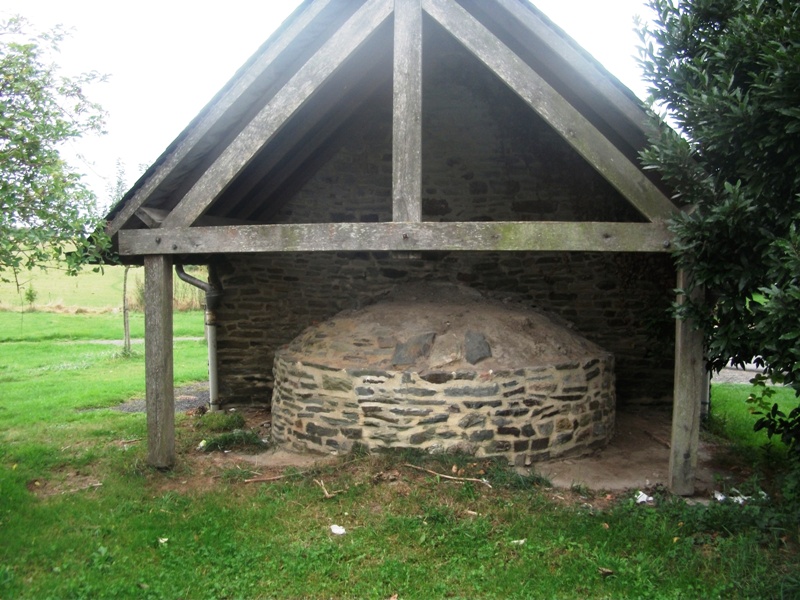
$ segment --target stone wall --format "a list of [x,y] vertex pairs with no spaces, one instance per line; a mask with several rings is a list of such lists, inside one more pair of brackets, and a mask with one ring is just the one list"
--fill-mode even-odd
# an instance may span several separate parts
[[395,258],[386,253],[296,253],[271,255],[228,255],[214,265],[225,291],[219,314],[219,347],[221,399],[223,403],[269,402],[271,391],[274,353],[313,323],[325,321],[342,310],[370,304],[395,286],[418,281],[436,281],[466,284],[501,297],[521,297],[526,304],[556,314],[575,325],[577,331],[615,355],[618,405],[668,400],[672,394],[674,327],[668,313],[675,274],[668,255],[577,253],[425,253],[418,259]]
[[431,453],[456,451],[479,456],[505,456],[511,464],[526,466],[534,462],[585,454],[606,445],[613,433],[615,419],[613,357],[606,355],[591,360],[509,371],[468,371],[419,373],[369,369],[340,369],[321,364],[302,362],[303,357],[287,351],[279,351],[275,361],[276,388],[274,393],[272,430],[276,440],[298,451],[347,452],[357,443],[371,450],[387,448],[417,448]]

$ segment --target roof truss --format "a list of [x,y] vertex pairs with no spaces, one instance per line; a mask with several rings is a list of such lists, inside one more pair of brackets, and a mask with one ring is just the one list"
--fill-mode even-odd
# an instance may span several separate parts
[[[662,222],[678,209],[631,161],[567,100],[475,16],[454,0],[366,0],[284,85],[270,99],[191,186],[171,212],[142,221],[159,232],[138,229],[121,230],[121,223],[134,215],[148,214],[140,210],[153,186],[157,185],[180,153],[190,150],[192,134],[125,206],[108,230],[119,233],[121,255],[170,253],[257,252],[309,249],[314,250],[533,250],[664,251],[671,239]],[[422,139],[422,14],[429,15],[513,90],[644,216],[650,223],[421,223]],[[204,227],[203,215],[254,158],[365,42],[394,15],[393,104],[393,166],[392,195],[394,224],[270,225]],[[547,29],[512,0],[494,0],[532,35],[544,36]],[[316,0],[299,16],[300,25],[318,15],[332,0]],[[277,42],[282,49],[299,33],[299,26],[289,28]],[[240,179],[235,184],[251,190],[262,183],[253,175],[248,182]],[[308,131],[324,123],[323,117],[302,126]],[[624,94],[616,93],[624,111],[631,111]],[[332,100],[343,100],[347,81]],[[601,93],[614,97],[613,86],[604,86]],[[581,57],[567,54],[570,61],[579,62]],[[223,96],[220,111],[231,101]],[[197,127],[208,127],[203,120]],[[471,242],[462,232],[474,237]]]

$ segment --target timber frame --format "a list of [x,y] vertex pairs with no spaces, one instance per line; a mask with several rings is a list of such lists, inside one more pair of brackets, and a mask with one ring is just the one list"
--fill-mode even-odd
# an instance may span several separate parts
[[[525,0],[306,0],[108,215],[108,228],[124,261],[145,260],[147,403],[150,464],[167,469],[175,462],[172,375],[171,269],[173,262],[203,262],[209,255],[231,253],[370,251],[526,251],[669,252],[671,238],[665,223],[677,209],[658,182],[643,172],[636,162],[636,151],[644,145],[648,128],[646,115],[635,98]],[[422,218],[422,68],[424,19],[444,29],[541,117],[641,215],[643,222],[425,222]],[[247,193],[271,183],[250,168],[262,150],[290,130],[309,143],[308,155],[325,135],[327,121],[342,122],[356,101],[350,90],[357,87],[361,71],[379,71],[379,62],[353,69],[348,62],[361,48],[371,48],[387,32],[392,30],[391,75],[393,93],[392,223],[355,223],[273,224],[251,216],[257,213]],[[677,333],[670,488],[679,495],[693,493],[701,399],[705,385],[702,340],[688,323],[677,322]],[[308,111],[300,124],[291,120],[302,110]],[[226,205],[240,207],[226,215],[219,209]],[[341,78],[342,86],[327,85]]]

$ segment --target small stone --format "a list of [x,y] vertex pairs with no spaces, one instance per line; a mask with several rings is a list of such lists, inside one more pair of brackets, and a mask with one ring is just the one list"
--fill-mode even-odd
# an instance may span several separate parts
[[486,421],[486,416],[478,413],[471,413],[462,418],[459,422],[459,427],[466,429],[472,427],[479,426],[483,426]]
[[491,348],[485,336],[481,333],[469,330],[465,333],[465,357],[468,362],[473,365],[483,360],[492,356]]
[[473,442],[478,442],[483,441],[490,440],[494,438],[494,432],[491,430],[479,430],[481,431],[476,431],[470,434],[469,440]]
[[430,440],[434,437],[434,431],[430,430],[427,430],[422,432],[410,435],[409,442],[413,445],[418,445]]
[[434,331],[415,336],[404,343],[397,343],[394,354],[392,358],[392,366],[405,365],[411,365],[421,358],[427,356],[431,349],[436,335]]

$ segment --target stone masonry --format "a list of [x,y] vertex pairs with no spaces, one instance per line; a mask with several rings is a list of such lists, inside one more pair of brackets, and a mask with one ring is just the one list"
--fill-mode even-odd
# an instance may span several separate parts
[[614,432],[613,358],[609,355],[582,363],[570,362],[552,366],[492,372],[476,370],[443,371],[424,374],[373,369],[337,369],[318,364],[300,362],[290,353],[280,352],[275,361],[276,388],[273,397],[273,433],[276,439],[298,451],[347,452],[357,443],[371,450],[406,447],[417,448],[430,452],[463,452],[479,456],[503,456],[518,466],[560,457],[578,456],[605,446]]
[[276,354],[273,402],[273,432],[276,440],[303,451],[349,451],[357,443],[369,449],[411,447],[433,452],[460,451],[479,456],[506,456],[510,462],[522,465],[550,458],[581,455],[606,445],[613,431],[615,408],[613,356],[553,317],[516,303],[496,301],[464,286],[425,284],[400,289],[377,303],[355,311],[345,311],[325,322],[310,327]]

